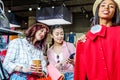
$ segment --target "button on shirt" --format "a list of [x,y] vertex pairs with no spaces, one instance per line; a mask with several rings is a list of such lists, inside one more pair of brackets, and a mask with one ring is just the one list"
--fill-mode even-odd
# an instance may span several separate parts
[[78,41],[77,46],[76,52],[76,56],[75,71],[74,80],[86,80],[86,76],[88,79],[89,80],[120,80],[120,35],[119,37],[120,31],[120,26],[115,26],[107,27],[103,25],[102,24],[102,28],[100,32],[94,34],[89,31],[86,36],[87,36],[87,39],[85,43]]

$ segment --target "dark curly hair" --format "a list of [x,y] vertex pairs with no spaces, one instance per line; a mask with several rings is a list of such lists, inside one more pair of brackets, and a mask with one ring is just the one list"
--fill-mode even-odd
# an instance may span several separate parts
[[[120,9],[119,9],[117,4],[114,0],[114,2],[116,5],[116,7],[114,15],[112,19],[113,26],[114,25],[120,25]],[[104,0],[102,1],[101,2],[96,9],[95,16],[94,15],[93,20],[91,26],[99,24],[99,18],[98,13],[100,5]]]

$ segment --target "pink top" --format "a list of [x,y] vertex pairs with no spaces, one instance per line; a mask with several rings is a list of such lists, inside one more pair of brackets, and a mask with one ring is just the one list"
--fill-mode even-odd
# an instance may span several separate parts
[[[76,53],[76,49],[74,45],[74,44],[64,41],[62,47],[63,61],[67,60],[72,53]],[[58,64],[57,63],[54,56],[55,52],[53,50],[53,46],[52,46],[48,49],[47,53],[48,59],[48,61],[54,65]],[[64,65],[68,67],[64,69],[64,72],[73,72],[73,65],[72,65],[68,63],[67,65],[67,63]]]

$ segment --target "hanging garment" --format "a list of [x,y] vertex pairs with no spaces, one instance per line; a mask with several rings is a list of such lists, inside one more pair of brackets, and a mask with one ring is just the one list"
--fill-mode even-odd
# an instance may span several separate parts
[[4,9],[4,5],[2,1],[0,0],[1,7],[0,8],[0,27],[5,28],[11,28],[9,27],[9,23],[8,19],[5,14]]

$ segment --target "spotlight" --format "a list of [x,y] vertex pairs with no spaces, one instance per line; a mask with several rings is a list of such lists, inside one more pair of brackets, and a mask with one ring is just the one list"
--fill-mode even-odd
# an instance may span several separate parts
[[55,8],[53,5],[52,8]]
[[8,13],[11,13],[11,10],[9,8]]
[[29,11],[32,11],[32,8],[30,6]]
[[37,10],[40,10],[42,8],[38,7],[37,6]]

